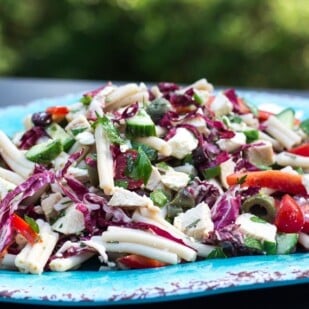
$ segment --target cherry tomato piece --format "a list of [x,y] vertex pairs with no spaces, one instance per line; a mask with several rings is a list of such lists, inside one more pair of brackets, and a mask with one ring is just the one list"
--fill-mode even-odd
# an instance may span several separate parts
[[300,206],[290,194],[285,194],[282,198],[279,205],[276,216],[275,220],[275,224],[280,232],[289,233],[298,233],[303,229],[305,222],[304,214]]

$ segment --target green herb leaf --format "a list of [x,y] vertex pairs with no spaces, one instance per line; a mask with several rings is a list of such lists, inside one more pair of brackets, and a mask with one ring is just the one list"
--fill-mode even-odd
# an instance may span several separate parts
[[145,144],[134,141],[131,142],[133,149],[139,150],[138,149],[140,146],[145,153],[151,162],[155,162],[157,160],[158,156],[158,152],[153,148]]
[[115,186],[121,187],[127,189],[128,187],[128,181],[126,180],[115,180]]
[[124,144],[125,142],[123,138],[121,138],[120,134],[116,127],[114,126],[112,122],[106,115],[100,116],[97,114],[98,119],[97,120],[95,123],[95,126],[99,125],[99,124],[103,126],[104,131],[111,142],[115,144]]
[[229,115],[228,120],[229,118],[230,122],[239,124],[243,122],[242,118],[236,115]]
[[267,221],[263,220],[263,219],[257,216],[252,216],[250,219],[250,221],[257,223],[267,223]]
[[150,161],[145,153],[142,148],[143,147],[139,147],[138,150],[138,155],[136,159],[132,162],[131,163],[129,159],[127,163],[128,164],[127,169],[130,177],[134,179],[142,179],[145,185],[147,183],[152,172],[152,166]]
[[171,167],[165,162],[160,162],[156,164],[156,167],[160,170],[165,172],[168,171]]
[[254,141],[258,140],[259,136],[259,132],[260,131],[252,129],[254,130],[247,130],[242,132],[245,134],[246,138],[246,142],[249,143],[253,142]]
[[245,183],[247,176],[248,175],[245,175],[243,176],[238,179],[237,180],[237,184],[241,185],[241,184]]
[[217,247],[219,248],[216,248],[208,254],[207,259],[225,258],[227,258],[227,257],[222,248],[221,247]]
[[211,179],[216,177],[220,175],[221,171],[220,165],[213,167],[211,167],[207,169],[202,172],[204,177],[206,178],[204,179]]
[[185,230],[190,229],[196,227],[201,220],[202,219],[198,218],[185,227]]
[[84,132],[87,128],[85,127],[83,128],[75,128],[71,130],[72,134],[75,136],[79,134],[80,133]]
[[36,221],[32,218],[26,215],[24,217],[25,220],[29,225],[32,229],[34,231],[37,233],[39,233],[39,227]]

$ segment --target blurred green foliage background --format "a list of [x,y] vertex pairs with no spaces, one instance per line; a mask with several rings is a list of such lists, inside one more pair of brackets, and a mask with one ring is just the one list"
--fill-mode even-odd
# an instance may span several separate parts
[[171,81],[185,83],[204,77],[215,85],[227,86],[309,89],[309,0],[303,0],[62,0],[0,0],[0,75],[9,76],[89,79],[93,80],[152,81]]

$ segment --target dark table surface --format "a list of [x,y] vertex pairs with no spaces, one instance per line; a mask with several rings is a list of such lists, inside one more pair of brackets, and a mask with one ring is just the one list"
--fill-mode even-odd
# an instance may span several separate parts
[[[233,308],[240,309],[244,308],[248,309],[261,308],[265,309],[270,308],[282,308],[309,309],[309,284],[294,284],[279,287],[265,288],[207,296],[190,298],[176,301],[156,302],[145,304],[137,304],[122,306],[117,304],[116,308],[134,308],[138,307],[149,308],[157,308],[162,305],[173,306],[182,306],[194,308]],[[67,80],[45,79],[8,78],[0,78],[0,106],[19,104],[25,104],[33,100],[41,98],[60,96],[70,93],[77,93],[93,89],[103,84],[104,81]],[[309,91],[282,90],[278,89],[276,90],[271,90],[271,92],[291,94],[309,98]],[[9,308],[25,308],[36,307],[36,305],[29,305],[13,303],[9,303]],[[115,308],[115,306],[104,306],[104,308]],[[49,305],[44,308],[51,308]],[[1,275],[0,277],[0,286],[1,284]],[[31,280],[31,275],[28,279]]]

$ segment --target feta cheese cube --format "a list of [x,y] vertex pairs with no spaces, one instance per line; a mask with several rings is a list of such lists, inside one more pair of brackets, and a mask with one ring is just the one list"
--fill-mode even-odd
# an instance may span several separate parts
[[125,189],[120,187],[115,187],[115,189],[112,197],[109,201],[108,204],[109,206],[130,207],[153,207],[153,203],[151,199],[146,196],[142,196],[134,192]]
[[177,191],[182,188],[186,186],[190,180],[190,178],[188,174],[182,172],[178,172],[171,169],[172,170],[168,170],[165,174],[161,176],[161,180],[164,185],[169,188]]
[[175,135],[170,139],[169,139],[167,143],[168,143],[172,150],[171,155],[179,159],[183,159],[186,155],[191,154],[194,149],[198,146],[198,141],[194,136],[188,129],[180,127],[181,128],[178,128]]
[[78,234],[84,230],[85,228],[84,220],[84,216],[82,212],[77,209],[74,205],[72,205],[65,210],[65,215],[61,217],[52,225],[52,229],[58,232],[66,235],[73,234]]
[[252,214],[248,213],[244,213],[240,215],[239,215],[234,223],[240,226],[240,231],[246,235],[261,241],[276,242],[276,234],[277,230],[276,226],[265,221],[265,222],[259,220],[255,220],[256,216]]
[[174,218],[174,226],[187,235],[193,237],[197,240],[202,240],[203,238],[208,236],[209,232],[213,231],[214,225],[211,219],[211,214],[209,206],[203,202],[185,212],[180,214]]
[[233,105],[230,101],[223,93],[219,93],[215,98],[211,104],[210,106],[210,110],[214,112],[217,117],[219,117],[231,113],[233,109]]
[[244,133],[240,132],[236,132],[235,134],[236,135],[229,139],[219,139],[217,143],[221,150],[229,152],[232,152],[236,150],[243,145],[247,144],[246,143],[246,137]]
[[250,147],[246,150],[246,155],[250,163],[254,164],[255,165],[266,165],[266,166],[274,164],[275,160],[275,157],[272,145],[269,141],[259,141],[257,142],[256,142]]

